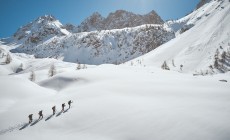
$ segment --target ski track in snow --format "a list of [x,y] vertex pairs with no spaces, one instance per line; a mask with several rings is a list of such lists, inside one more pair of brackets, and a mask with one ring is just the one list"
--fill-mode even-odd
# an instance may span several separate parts
[[39,123],[39,122],[44,120],[46,122],[51,119],[53,118],[53,120],[55,115],[55,117],[59,117],[64,113],[65,113],[69,111],[69,109],[68,107],[65,111],[64,109],[64,112],[61,111],[53,115],[51,114],[52,115],[47,115],[42,118],[44,119],[36,119],[30,123],[26,123],[26,122],[21,123],[11,126],[8,127],[8,128],[0,130],[0,135],[5,135],[3,134],[9,133],[16,130],[21,130],[25,129],[30,126],[32,127]]

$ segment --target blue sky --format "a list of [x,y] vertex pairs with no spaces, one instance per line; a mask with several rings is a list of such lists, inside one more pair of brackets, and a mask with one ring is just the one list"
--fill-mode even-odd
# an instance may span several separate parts
[[109,13],[121,9],[133,12],[137,14],[145,14],[153,10],[155,10],[162,18],[164,20],[181,18],[182,17],[193,10],[199,1],[200,0],[0,0],[0,38],[7,37],[11,36],[20,26],[24,25],[40,16],[47,14],[50,14],[56,17],[63,24],[67,23],[71,23],[77,25],[81,23],[85,18],[89,16],[94,12],[99,12],[102,16],[106,17]]

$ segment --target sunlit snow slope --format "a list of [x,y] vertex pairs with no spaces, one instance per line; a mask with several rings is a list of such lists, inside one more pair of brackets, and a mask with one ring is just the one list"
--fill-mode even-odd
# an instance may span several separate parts
[[[13,61],[9,64],[4,64],[4,57],[0,59],[1,63],[0,70],[5,69],[5,72],[0,74],[0,86],[1,92],[0,97],[0,140],[13,140],[18,139],[29,140],[54,139],[59,140],[63,139],[102,140],[111,140],[118,139],[123,140],[138,139],[152,140],[154,139],[169,140],[226,140],[230,138],[230,122],[229,118],[230,114],[230,102],[229,85],[230,77],[229,73],[219,74],[213,76],[195,77],[190,74],[182,74],[172,71],[164,71],[160,69],[148,66],[146,67],[139,67],[120,65],[121,66],[112,65],[90,66],[86,69],[76,70],[76,64],[66,63],[52,59],[35,59],[26,55],[18,54],[10,54]],[[69,99],[73,100],[73,104],[71,108],[64,113],[60,113],[62,103],[67,103]],[[56,66],[57,74],[52,77],[48,76],[49,67],[53,64]],[[23,63],[24,70],[16,74],[12,68],[16,68],[19,63]],[[35,82],[29,81],[29,76],[32,69],[35,74]],[[43,110],[44,118],[37,122],[39,110]],[[34,113],[34,121],[28,125],[28,115]],[[53,117],[51,108],[55,104],[57,108],[57,112]],[[2,52],[7,53],[6,46],[2,45]],[[221,82],[220,80],[227,80],[227,82]]]
[[[224,68],[221,68],[217,71],[210,69],[211,64],[214,68],[214,57],[218,48],[219,54],[219,59],[221,59],[221,56],[224,51],[230,55],[230,6],[230,2],[226,0],[224,1],[215,1],[213,0],[203,6],[185,17],[176,21],[171,21],[165,24],[165,26],[178,32],[176,38],[164,44],[163,45],[147,54],[136,59],[133,63],[138,64],[140,60],[142,65],[153,65],[159,67],[166,61],[169,66],[171,70],[175,70],[180,71],[180,65],[183,65],[182,71],[185,72],[199,73],[203,71],[205,74],[208,70],[209,73],[227,71],[229,70],[230,62],[229,64],[230,58],[228,57],[225,63],[218,62],[222,65],[223,64]],[[173,66],[172,61],[174,61],[175,66]],[[183,28],[184,27],[184,30],[180,30]],[[190,27],[186,29],[185,27]]]

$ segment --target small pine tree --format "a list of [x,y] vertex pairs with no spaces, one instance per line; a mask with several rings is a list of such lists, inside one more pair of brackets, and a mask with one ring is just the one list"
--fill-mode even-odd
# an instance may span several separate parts
[[172,65],[175,67],[174,59],[172,59]]
[[31,73],[29,79],[31,81],[35,81],[35,75],[34,71],[31,71]]
[[49,76],[51,77],[55,75],[56,73],[56,69],[54,64],[52,64],[49,70]]
[[230,48],[227,48],[227,56],[230,57]]
[[204,74],[202,70],[201,69],[200,73],[203,77],[204,75]]
[[18,68],[17,67],[16,73],[23,71],[23,64],[21,63]]
[[218,49],[217,49],[215,53],[215,54],[214,58],[217,59],[219,59],[219,55],[220,53]]
[[215,59],[214,62],[214,68],[218,68],[217,69],[219,68],[219,64],[218,59]]
[[212,71],[213,67],[211,64],[209,67]]
[[83,69],[87,69],[87,67],[84,63],[83,65]]
[[78,62],[77,67],[76,69],[79,70],[81,69],[81,64],[79,63]]
[[209,71],[207,69],[205,74],[208,75],[209,73]]
[[170,70],[170,69],[167,64],[165,60],[161,67],[162,69],[166,70]]
[[214,58],[215,59],[214,62],[214,68],[220,69],[219,68],[219,50],[217,49],[215,53]]
[[180,68],[181,72],[183,69],[183,65],[181,63]]
[[23,69],[23,65],[22,62],[19,66],[20,69]]
[[221,54],[221,62],[225,63],[224,62],[226,61],[226,57],[227,55],[226,51],[222,51],[224,52]]
[[9,53],[6,55],[6,58],[5,63],[8,64],[12,61],[12,59]]
[[133,62],[131,60],[131,66],[133,66]]

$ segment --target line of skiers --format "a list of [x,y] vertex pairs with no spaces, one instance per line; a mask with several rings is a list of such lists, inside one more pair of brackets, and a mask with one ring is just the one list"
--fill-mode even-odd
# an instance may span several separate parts
[[[39,114],[39,119],[42,119],[43,118],[43,114],[42,111],[43,110],[39,111],[38,116]],[[32,114],[31,114],[27,117],[29,117],[29,122],[30,124],[33,120],[32,116],[34,115]],[[53,115],[55,115],[56,111],[56,106],[54,106],[52,107]],[[70,110],[71,104],[72,103],[74,102],[70,100],[69,100],[68,102],[69,108]],[[64,112],[64,107],[66,106],[64,102],[62,105],[62,109],[61,112]]]

